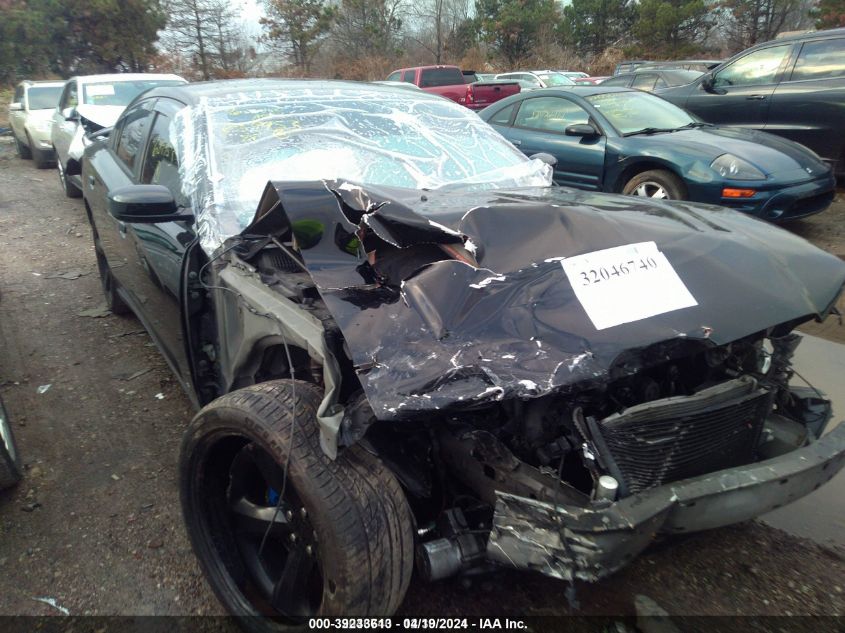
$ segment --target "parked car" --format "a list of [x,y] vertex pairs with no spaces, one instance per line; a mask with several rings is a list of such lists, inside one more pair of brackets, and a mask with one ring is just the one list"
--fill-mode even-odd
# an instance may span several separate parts
[[[432,95],[365,83],[250,80],[155,88],[131,103],[109,135],[88,147],[83,165],[85,198],[105,293],[112,309],[137,313],[200,411],[187,428],[180,455],[180,490],[187,531],[206,577],[226,608],[239,615],[275,615],[281,623],[302,624],[310,615],[389,616],[403,600],[416,557],[421,578],[433,579],[503,566],[537,571],[558,578],[594,581],[622,567],[660,533],[690,532],[745,520],[810,493],[845,465],[845,423],[824,434],[831,403],[811,388],[789,386],[791,357],[800,339],[791,328],[829,313],[845,283],[845,263],[785,231],[730,210],[551,187],[550,166],[527,158],[469,110]],[[244,617],[242,625],[263,632],[271,623]]]
[[573,80],[586,78],[590,77],[588,73],[581,71],[573,71],[559,70],[555,71],[566,76]]
[[721,66],[689,85],[662,91],[661,96],[692,112],[704,120],[716,124],[763,130],[803,144],[815,152],[833,166],[839,176],[845,175],[845,28],[787,37],[760,44],[738,54]]
[[568,77],[555,71],[521,71],[517,72],[504,73],[496,75],[496,80],[514,80],[519,82],[523,91],[539,89],[549,87],[560,86],[575,85],[574,81]]
[[128,73],[124,74],[93,75],[72,77],[64,85],[58,104],[53,112],[50,137],[54,148],[58,172],[62,188],[68,197],[81,197],[80,160],[87,142],[85,138],[87,134],[112,126],[127,104],[138,94],[155,86],[183,84],[188,82],[176,75],[164,74]]
[[701,72],[705,72],[714,68],[721,64],[724,60],[704,59],[696,59],[694,60],[667,60],[663,61],[635,60],[629,60],[619,63],[614,70],[613,76],[625,73],[633,72],[642,68],[648,68],[655,69],[659,68],[668,69],[672,69],[697,70]]
[[830,168],[803,146],[767,133],[708,125],[676,106],[653,95],[629,89],[601,86],[538,91],[510,98],[479,114],[527,155],[544,152],[556,157],[555,182],[567,186],[663,199],[690,200],[729,207],[771,221],[783,221],[811,215],[827,208],[835,196],[835,181]]
[[389,81],[400,81],[414,84],[426,92],[442,96],[473,110],[479,110],[501,99],[519,92],[521,87],[515,82],[494,81],[490,82],[472,82],[472,73],[467,78],[457,66],[440,65],[409,68],[397,70],[391,73],[387,79]]
[[26,80],[16,86],[12,101],[9,106],[9,119],[18,155],[21,159],[33,159],[37,168],[47,167],[55,158],[50,138],[51,118],[63,86],[63,82],[35,81]]
[[597,85],[602,83],[610,77],[607,76],[592,76],[588,77],[575,78],[573,81],[577,85]]
[[641,68],[633,72],[617,75],[602,82],[602,86],[613,87],[630,87],[650,92],[681,85],[687,85],[703,74],[698,71],[673,69],[665,70],[656,69],[652,70]]

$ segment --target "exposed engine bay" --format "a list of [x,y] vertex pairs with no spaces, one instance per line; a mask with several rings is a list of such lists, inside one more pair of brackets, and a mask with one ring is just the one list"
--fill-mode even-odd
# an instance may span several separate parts
[[[714,221],[677,206],[663,215],[606,209],[611,243],[653,232],[665,238],[661,245],[697,300],[697,305],[607,329],[593,327],[560,267],[567,253],[596,249],[598,231],[588,240],[589,213],[549,205],[548,192],[538,197],[497,195],[468,210],[442,212],[437,223],[411,211],[404,203],[342,183],[279,187],[270,183],[253,224],[206,265],[192,288],[218,289],[217,314],[203,313],[201,300],[195,307],[197,339],[191,342],[209,399],[238,387],[279,377],[293,377],[319,384],[327,394],[318,416],[327,455],[357,443],[382,458],[403,485],[418,522],[418,567],[429,580],[482,570],[494,564],[533,569],[558,578],[596,580],[621,567],[661,532],[693,531],[746,519],[807,493],[845,464],[845,434],[836,431],[817,444],[832,414],[829,401],[811,386],[792,386],[791,358],[801,338],[791,332],[795,324],[829,313],[845,278],[842,263],[820,256],[807,276],[794,267],[781,278],[782,285],[816,284],[810,291],[769,293],[766,285],[742,276],[712,282],[724,263],[712,255],[744,257],[749,271],[776,266],[777,259],[747,245],[772,229],[744,218],[727,217],[716,231]],[[528,234],[542,233],[559,239],[538,239],[520,254],[497,244],[490,221],[519,214]],[[736,304],[769,302],[766,314],[735,311]],[[435,210],[455,198],[431,200],[422,200]]]

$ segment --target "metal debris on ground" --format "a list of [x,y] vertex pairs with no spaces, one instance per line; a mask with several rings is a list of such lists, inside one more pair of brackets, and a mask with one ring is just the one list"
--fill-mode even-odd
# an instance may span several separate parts
[[131,381],[135,379],[152,371],[152,367],[148,367],[134,372],[127,372],[116,374],[112,378],[123,381]]
[[56,273],[51,273],[43,277],[46,279],[58,279],[75,280],[79,278],[88,274],[88,272],[77,270],[71,270],[66,272]]
[[40,602],[47,604],[58,610],[65,615],[71,615],[68,609],[58,604],[55,598],[39,597],[34,597],[33,599]]
[[46,385],[40,385],[37,389],[37,393],[39,394],[43,394],[47,392],[51,387],[53,385],[49,384],[44,384]]
[[159,400],[163,400],[165,398],[164,394],[160,392],[160,393],[155,394],[155,398]]

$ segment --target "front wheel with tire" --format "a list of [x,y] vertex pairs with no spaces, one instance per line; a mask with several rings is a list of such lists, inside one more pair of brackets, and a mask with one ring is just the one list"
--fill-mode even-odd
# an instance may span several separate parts
[[75,186],[68,178],[65,170],[60,160],[57,160],[57,167],[60,183],[66,196],[70,198],[78,198],[82,197],[82,193],[80,189]]
[[19,140],[15,134],[14,139],[17,153],[19,158],[27,160],[32,158],[32,156],[30,148]]
[[686,188],[682,180],[668,170],[649,170],[640,173],[631,178],[624,186],[622,192],[623,194],[656,199],[683,200],[687,198]]
[[346,449],[333,462],[321,451],[316,413],[323,395],[315,385],[301,381],[277,380],[244,388],[218,398],[199,412],[187,429],[180,456],[180,490],[184,517],[193,548],[214,591],[230,612],[243,618],[242,623],[252,631],[271,631],[303,624],[311,616],[389,616],[399,607],[409,583],[413,564],[414,531],[410,509],[396,478],[377,457],[356,446]]
[[10,421],[2,401],[0,399],[0,489],[4,489],[15,485],[21,478],[21,461],[14,438]]

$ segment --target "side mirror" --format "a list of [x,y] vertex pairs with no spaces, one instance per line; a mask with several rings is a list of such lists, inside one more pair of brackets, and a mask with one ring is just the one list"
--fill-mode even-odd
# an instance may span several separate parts
[[529,159],[537,159],[553,167],[556,166],[558,161],[556,157],[548,153],[544,152],[540,152],[530,156]]
[[61,111],[63,118],[67,121],[79,121],[79,115],[75,107],[69,107]]
[[21,111],[25,108],[23,108],[23,104],[19,102],[14,102],[9,104],[9,111]]
[[566,136],[573,136],[590,137],[598,135],[598,131],[591,124],[587,123],[588,124],[574,124],[566,127],[565,132]]
[[701,85],[701,88],[707,92],[712,93],[714,92],[714,77],[711,73],[707,73],[702,77],[700,85]]
[[173,196],[169,189],[161,185],[131,185],[108,192],[108,209],[110,214],[119,221],[131,223],[155,223],[173,221],[179,219],[187,219],[187,216],[180,216]]

